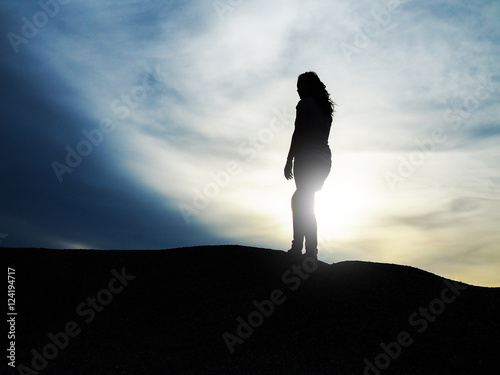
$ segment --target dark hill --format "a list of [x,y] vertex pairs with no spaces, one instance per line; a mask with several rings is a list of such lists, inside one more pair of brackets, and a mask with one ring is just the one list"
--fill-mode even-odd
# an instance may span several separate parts
[[114,251],[23,249],[0,249],[2,264],[16,269],[16,365],[25,365],[23,372],[11,371],[4,361],[1,367],[9,373],[68,375],[79,374],[375,374],[498,374],[500,355],[500,289],[468,286],[410,267],[387,264],[351,261],[329,265],[309,260],[293,263],[284,252],[237,246],[214,246],[155,251]]

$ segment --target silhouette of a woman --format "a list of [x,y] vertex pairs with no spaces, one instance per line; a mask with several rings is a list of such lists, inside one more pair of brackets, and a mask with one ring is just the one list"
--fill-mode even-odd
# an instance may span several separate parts
[[317,224],[314,209],[315,192],[321,189],[331,169],[331,152],[328,144],[328,140],[333,116],[335,103],[331,100],[328,91],[315,72],[305,72],[298,77],[297,88],[300,99],[296,107],[295,127],[287,160],[284,170],[286,180],[295,179],[296,190],[291,199],[293,226],[293,240],[289,253],[294,256],[301,256],[305,238],[306,255],[317,258]]

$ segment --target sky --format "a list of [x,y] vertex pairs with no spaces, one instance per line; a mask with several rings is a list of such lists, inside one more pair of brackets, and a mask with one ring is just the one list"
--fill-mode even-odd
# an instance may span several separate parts
[[54,0],[0,2],[0,104],[2,124],[0,130],[0,247],[24,247],[112,249],[159,249],[201,245],[234,244],[288,250],[292,233],[290,201],[295,185],[283,175],[297,105],[296,81],[300,72],[317,71],[337,105],[330,138],[333,160],[332,172],[316,198],[320,261],[360,260],[410,265],[453,279],[480,286],[500,286],[500,188],[500,69],[500,4],[496,1],[361,1],[237,0],[203,1],[150,0],[98,1]]

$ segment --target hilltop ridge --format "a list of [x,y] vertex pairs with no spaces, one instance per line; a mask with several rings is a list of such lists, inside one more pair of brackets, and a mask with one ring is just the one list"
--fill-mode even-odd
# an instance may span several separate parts
[[[119,374],[123,373],[148,374],[212,374],[231,373],[254,374],[423,374],[496,374],[497,349],[500,345],[500,289],[468,286],[413,267],[358,261],[350,261],[328,264],[305,258],[293,263],[284,251],[229,245],[157,250],[105,250],[2,249],[1,255],[16,271],[19,316],[24,318],[17,328],[17,363],[33,369],[33,363],[44,367],[39,373],[62,374]],[[33,350],[40,353],[53,342],[48,335],[64,332],[70,322],[67,345],[52,359],[44,357],[34,362]]]

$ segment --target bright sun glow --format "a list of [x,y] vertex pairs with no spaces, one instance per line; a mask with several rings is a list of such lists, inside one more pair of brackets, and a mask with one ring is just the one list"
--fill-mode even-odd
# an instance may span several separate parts
[[[376,191],[376,185],[367,174],[357,173],[360,169],[357,164],[365,161],[351,155],[336,159],[337,163],[332,170],[321,191],[316,193],[315,209],[318,225],[318,245],[323,254],[334,251],[339,248],[344,248],[343,244],[354,241],[361,236],[371,224],[375,212],[379,209],[382,202],[380,192]],[[285,181],[281,175],[270,175],[266,178],[257,178],[253,173],[246,182],[242,176],[243,181],[239,181],[238,185],[217,199],[217,213],[208,215],[212,221],[221,221],[221,227],[232,227],[231,233],[243,237],[247,237],[251,243],[258,237],[266,236],[268,245],[283,248],[289,245],[293,235],[292,216],[290,204],[291,197],[295,190],[295,185],[293,181]],[[240,220],[249,224],[236,230],[231,225],[235,220]],[[254,181],[267,181],[257,186]],[[234,219],[241,212],[242,219]]]
[[357,226],[363,218],[364,206],[358,190],[347,185],[341,185],[329,184],[325,186],[325,190],[321,191],[316,194],[316,214],[318,225],[318,230],[322,239],[327,239],[331,240],[336,239],[353,237],[355,235]]
[[321,191],[316,194],[316,214],[318,225],[318,239],[323,248],[333,247],[337,242],[351,240],[359,236],[363,231],[362,227],[369,224],[369,220],[382,202],[380,195],[376,190],[377,184],[367,174],[363,175],[363,168],[360,164],[366,164],[366,160],[360,159],[351,155],[341,159],[334,166]]

